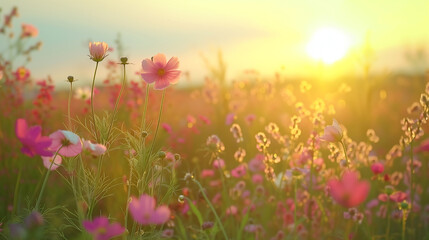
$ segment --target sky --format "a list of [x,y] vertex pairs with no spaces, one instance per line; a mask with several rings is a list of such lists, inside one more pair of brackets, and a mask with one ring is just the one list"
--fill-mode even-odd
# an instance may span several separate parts
[[[141,69],[141,61],[158,53],[164,53],[167,57],[176,56],[180,59],[181,70],[190,72],[191,80],[199,83],[209,72],[201,58],[202,54],[215,63],[218,50],[222,50],[227,67],[227,79],[237,79],[243,71],[251,69],[256,70],[263,76],[272,77],[276,71],[281,71],[285,76],[296,77],[308,77],[323,73],[333,78],[349,74],[359,74],[360,69],[358,57],[367,35],[374,51],[373,72],[413,69],[404,56],[405,51],[413,52],[429,43],[429,29],[425,26],[429,21],[429,0],[377,0],[373,1],[361,0],[328,0],[320,1],[298,0],[166,0],[160,1],[132,0],[73,0],[0,0],[3,14],[9,12],[12,7],[17,5],[20,17],[13,22],[18,29],[21,23],[31,23],[39,29],[39,36],[32,41],[42,40],[43,46],[41,50],[33,54],[33,60],[28,66],[32,71],[32,76],[42,78],[50,74],[57,84],[63,84],[67,76],[72,75],[86,83],[90,81],[94,66],[88,57],[88,41],[103,41],[114,47],[114,42],[119,32],[125,49],[124,53],[133,64],[130,71],[134,72]],[[314,32],[325,27],[335,28],[346,36],[350,43],[350,47],[345,57],[334,64],[321,64],[306,53],[306,47]],[[118,58],[113,52],[110,57]]]

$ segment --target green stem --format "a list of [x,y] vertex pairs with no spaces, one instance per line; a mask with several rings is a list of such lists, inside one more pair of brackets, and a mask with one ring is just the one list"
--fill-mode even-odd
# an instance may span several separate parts
[[98,67],[99,62],[96,62],[96,65],[93,77],[91,92],[91,111],[93,123],[94,129],[94,135],[98,143],[98,133],[96,124],[95,120],[94,105],[93,98],[94,92],[95,80],[96,74]]
[[[127,230],[128,228],[128,218],[129,202],[130,197],[131,193],[132,179],[132,173],[133,173],[132,169],[132,165],[130,162],[130,178],[128,182],[128,184],[126,183],[127,184],[128,188],[126,203],[126,209],[125,218],[124,222],[125,222],[124,226]],[[124,240],[126,239],[126,236],[124,234]]]
[[225,239],[229,239],[224,228],[222,223],[213,206],[210,201],[206,195],[204,190],[200,183],[194,178],[193,180],[198,186],[203,196],[213,213],[223,234]]
[[297,179],[293,179],[294,187],[294,210],[293,215],[294,223],[294,227],[293,231],[294,235],[294,239],[296,239],[297,235],[296,231],[297,227],[297,209],[298,205],[297,194],[297,187],[298,189],[297,183]]
[[387,212],[386,210],[387,216],[387,224],[386,231],[385,236],[386,234],[386,240],[389,240],[390,230],[391,221],[390,216],[390,198],[387,202]]
[[57,156],[59,151],[60,151],[63,146],[62,144],[61,147],[55,152],[54,157],[53,157],[47,173],[46,174],[43,182],[42,187],[40,191],[39,196],[38,198],[34,209],[37,211],[39,210],[39,206],[44,190],[46,186],[47,181],[50,174],[51,168],[55,161],[56,156]]
[[345,160],[346,158],[347,168],[351,169],[350,168],[350,164],[351,164],[349,160],[347,155],[347,151],[344,142],[343,144],[343,140],[340,141],[340,142],[342,146],[344,152]]
[[73,91],[72,82],[70,82],[70,89],[68,101],[68,116],[69,130],[72,130],[71,113],[71,100]]
[[126,64],[123,64],[124,69],[122,70],[124,71],[123,76],[123,80],[122,82],[120,91],[118,97],[117,97],[115,105],[113,114],[110,125],[109,126],[106,139],[109,139],[110,137],[110,132],[113,126],[116,114],[117,114],[118,108],[119,103],[121,98],[122,98],[123,90],[125,84],[126,78],[126,70],[125,68]]
[[405,235],[406,231],[406,220],[407,218],[406,213],[407,215],[406,211],[403,211],[402,214],[403,214],[402,221],[402,232],[401,237],[402,235],[402,240],[403,240],[407,239],[405,237],[406,233]]
[[21,177],[22,173],[22,164],[21,162],[19,169],[18,177],[17,177],[14,193],[13,209],[13,213],[16,214],[17,212],[17,208],[18,194],[20,182]]
[[141,124],[141,131],[144,131],[146,127],[146,115],[148,103],[149,89],[149,84],[145,84],[148,86],[146,86],[145,99],[144,109],[143,112]]
[[149,152],[148,157],[150,157],[152,153],[156,140],[159,128],[161,118],[162,114],[163,106],[165,95],[166,90],[163,90],[162,96],[161,99],[160,109],[155,132],[154,137],[152,140],[151,146]]

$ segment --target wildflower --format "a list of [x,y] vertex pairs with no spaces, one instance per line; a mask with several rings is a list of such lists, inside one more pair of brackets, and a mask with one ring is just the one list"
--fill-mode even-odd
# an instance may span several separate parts
[[243,138],[241,129],[239,125],[235,123],[230,127],[230,130],[233,135],[233,136],[237,143],[239,143],[243,141]]
[[238,210],[236,206],[233,205],[229,207],[226,209],[226,215],[236,215],[238,212]]
[[227,114],[225,122],[226,125],[231,125],[236,119],[237,118],[235,114],[234,113],[230,113],[228,114]]
[[75,93],[74,96],[75,99],[85,100],[85,101],[90,99],[91,93],[91,89],[89,87],[85,87],[83,88],[77,88]]
[[109,222],[107,218],[103,216],[101,216],[96,218],[91,221],[87,220],[84,220],[82,224],[83,224],[84,228],[92,235],[95,240],[107,240],[113,237],[118,236],[124,233],[125,229],[124,227],[123,227],[118,223],[109,224]]
[[257,154],[249,163],[249,170],[253,172],[259,172],[264,170],[265,169],[264,158],[265,158],[263,154]]
[[363,202],[366,198],[368,194],[370,186],[368,182],[364,181],[359,181],[358,178],[357,173],[349,171],[343,174],[341,180],[333,179],[328,182],[328,185],[330,189],[330,193],[334,200],[339,204],[345,207],[350,208],[357,206]]
[[172,134],[172,129],[171,125],[170,125],[166,123],[162,123],[161,125],[164,130],[169,134]]
[[27,123],[25,119],[16,119],[15,129],[16,135],[23,145],[21,152],[26,155],[30,157],[37,155],[49,157],[53,155],[53,154],[49,147],[52,143],[52,141],[49,137],[41,135],[41,127],[36,125],[37,126],[28,127]]
[[374,163],[371,167],[372,172],[376,175],[381,173],[384,171],[384,167],[383,164],[379,163]]
[[234,159],[239,162],[242,162],[245,156],[246,156],[246,151],[242,148],[240,146],[234,154]]
[[200,178],[205,178],[214,176],[215,173],[214,170],[210,169],[203,169],[201,172],[200,176],[202,177]]
[[416,153],[421,152],[429,152],[429,139],[425,139],[427,140],[422,141],[420,145],[414,150]]
[[223,159],[217,158],[215,161],[214,159],[213,166],[216,170],[217,169],[222,168],[222,170],[225,166],[225,163]]
[[55,159],[52,157],[42,157],[43,163],[45,167],[49,170],[53,171],[57,169],[61,164],[62,163],[62,159],[61,156],[57,155],[56,157],[55,155]]
[[85,150],[89,151],[92,155],[97,156],[103,155],[106,151],[106,146],[105,146],[101,144],[93,144],[91,141],[82,139],[83,143],[83,150]]
[[225,147],[223,143],[217,135],[213,135],[209,136],[206,142],[206,145],[215,152],[219,152],[220,153],[224,151],[225,149]]
[[53,151],[58,151],[59,148],[59,154],[66,157],[72,157],[76,156],[81,153],[82,149],[82,144],[80,139],[79,136],[72,132],[64,130],[57,130],[57,131],[53,133],[49,136],[52,140],[52,145],[51,143],[50,149]]
[[240,178],[244,176],[246,173],[246,165],[244,164],[240,164],[239,166],[231,170],[231,175],[236,178]]
[[263,179],[264,179],[262,175],[258,174],[254,174],[252,177],[252,182],[255,184],[261,184],[263,183]]
[[164,238],[172,238],[174,235],[174,229],[166,229],[162,232],[161,237]]
[[141,73],[141,76],[146,83],[150,84],[155,82],[154,89],[161,90],[167,88],[170,84],[174,84],[178,82],[180,75],[181,71],[177,69],[179,66],[179,61],[177,57],[173,57],[167,62],[164,54],[156,54],[152,59],[154,60],[148,59],[144,59],[142,62],[143,73]]
[[333,123],[333,124],[326,127],[325,127],[324,131],[324,135],[320,138],[323,140],[330,142],[339,142],[342,140],[343,136],[343,132],[337,121],[334,118]]
[[106,54],[108,49],[108,45],[104,42],[89,42],[89,45],[90,59],[96,62],[100,62],[101,61],[107,56]]
[[206,222],[205,221],[202,225],[202,229],[204,230],[212,228],[214,225],[214,223],[210,221]]
[[0,80],[2,80],[3,76],[4,75],[2,70],[0,70]]
[[16,80],[20,81],[24,81],[28,79],[30,75],[30,71],[27,68],[23,67],[19,67],[14,74],[16,78]]
[[30,24],[22,24],[22,31],[21,38],[30,37],[37,37],[38,33],[38,29],[32,25]]
[[132,216],[135,221],[142,225],[155,224],[161,224],[166,223],[170,216],[170,209],[166,206],[160,206],[157,208],[155,208],[156,203],[154,198],[148,195],[144,194],[137,199],[134,196],[129,204],[129,210]]

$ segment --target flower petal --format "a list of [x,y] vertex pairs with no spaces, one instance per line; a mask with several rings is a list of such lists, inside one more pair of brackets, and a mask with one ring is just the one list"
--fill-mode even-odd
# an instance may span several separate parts
[[166,63],[167,63],[166,58],[167,57],[163,54],[159,53],[154,56],[153,55],[153,60],[154,64],[158,66],[165,67]]
[[166,71],[176,69],[179,67],[179,61],[177,57],[172,57],[168,62],[165,67],[165,69]]

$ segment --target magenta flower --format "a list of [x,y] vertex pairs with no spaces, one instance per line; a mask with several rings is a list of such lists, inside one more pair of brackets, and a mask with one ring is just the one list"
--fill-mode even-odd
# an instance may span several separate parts
[[324,134],[320,139],[330,142],[339,142],[341,141],[343,137],[343,133],[341,128],[338,123],[334,118],[333,120],[333,124],[325,127],[324,132]]
[[422,141],[420,145],[413,151],[417,153],[420,152],[429,152],[429,139],[425,139],[427,140]]
[[37,155],[50,157],[54,155],[53,154],[49,147],[53,141],[49,137],[41,135],[41,127],[36,125],[37,126],[28,127],[27,123],[25,119],[17,119],[15,125],[15,129],[16,135],[23,145],[21,152],[26,155],[30,157]]
[[56,157],[55,155],[55,161],[52,155],[52,157],[42,157],[43,163],[45,167],[49,170],[53,171],[57,169],[61,164],[62,163],[62,159],[61,156],[57,155]]
[[104,42],[89,42],[89,45],[90,59],[96,62],[99,62],[103,60],[107,55],[108,45]]
[[357,172],[348,171],[343,174],[341,180],[333,179],[328,182],[328,185],[330,189],[330,194],[337,203],[345,207],[350,208],[357,206],[363,202],[366,198],[369,192],[370,186],[367,181],[359,181]]
[[15,73],[14,71],[14,74],[16,78],[16,80],[21,81],[26,81],[30,76],[30,72],[27,68],[23,67],[19,67],[19,69],[18,67]]
[[383,164],[379,163],[375,163],[371,165],[371,169],[374,174],[376,175],[382,173],[384,171],[384,167]]
[[97,156],[103,155],[106,151],[107,150],[106,146],[105,146],[101,144],[93,144],[91,141],[82,139],[83,141],[83,150],[85,150],[89,151],[92,155]]
[[125,228],[123,227],[118,223],[109,224],[109,222],[107,218],[103,216],[101,216],[96,218],[92,221],[86,220],[83,221],[83,225],[86,230],[92,235],[95,240],[107,240],[112,238],[113,237],[123,234],[125,230]]
[[148,59],[144,59],[142,62],[143,73],[142,71],[141,76],[146,83],[150,84],[155,82],[154,89],[161,90],[167,88],[170,84],[174,84],[178,82],[181,72],[181,71],[176,69],[179,67],[179,61],[177,57],[173,57],[167,62],[164,54],[156,54],[152,59],[154,60]]
[[231,175],[236,178],[240,178],[244,176],[246,173],[247,168],[245,164],[241,164],[235,168],[231,170]]
[[134,196],[129,204],[129,210],[132,216],[135,221],[142,225],[155,224],[163,224],[169,219],[170,215],[170,209],[166,206],[159,206],[157,209],[156,206],[155,198],[145,194],[143,194],[137,200]]
[[72,132],[64,130],[57,130],[57,131],[53,133],[49,136],[52,140],[52,145],[51,143],[50,149],[53,151],[58,151],[58,149],[60,149],[58,153],[63,156],[68,157],[72,157],[76,156],[81,153],[82,149],[82,144],[80,139],[79,136]]

